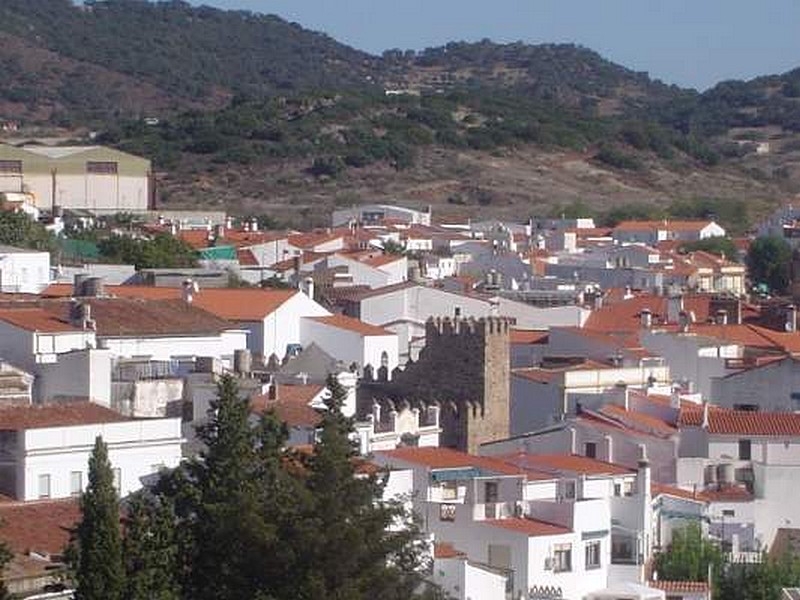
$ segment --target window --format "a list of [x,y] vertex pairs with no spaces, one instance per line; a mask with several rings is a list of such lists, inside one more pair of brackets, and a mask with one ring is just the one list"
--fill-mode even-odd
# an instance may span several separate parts
[[451,522],[455,521],[456,511],[456,504],[440,504],[440,521]]
[[558,544],[554,546],[553,561],[553,572],[566,572],[571,571],[571,544]]
[[633,495],[633,493],[634,485],[632,481],[625,481],[623,484],[623,488],[624,496],[629,497]]
[[586,442],[584,446],[584,453],[586,457],[594,459],[597,457],[597,444],[594,442]]
[[51,479],[49,474],[38,475],[38,498],[50,498],[51,494]]
[[593,569],[601,567],[601,542],[598,540],[586,542],[585,551],[585,569]]
[[497,503],[499,494],[498,491],[498,483],[492,481],[488,482],[485,482],[485,503]]
[[564,482],[563,487],[564,498],[569,499],[574,499],[576,496],[576,482],[569,480]]
[[0,160],[0,174],[22,174],[22,161],[18,160]]
[[735,511],[731,509],[726,509],[722,510],[722,515],[725,517],[734,517],[735,515]]
[[86,164],[87,173],[91,174],[114,175],[118,173],[118,163],[109,161],[88,161]]
[[742,439],[744,440],[739,440],[739,460],[751,460],[751,440],[747,439]]
[[612,563],[621,564],[635,564],[634,543],[634,539],[627,537],[612,535]]
[[121,469],[115,468],[113,470],[114,486],[118,494],[121,492]]
[[620,483],[614,483],[614,496],[617,497],[621,497],[622,495],[622,484]]
[[458,495],[458,487],[456,482],[445,482],[440,484],[441,494],[442,499],[447,500],[453,500],[457,499]]
[[72,471],[70,474],[70,495],[75,496],[80,495],[83,489],[82,480],[82,471]]

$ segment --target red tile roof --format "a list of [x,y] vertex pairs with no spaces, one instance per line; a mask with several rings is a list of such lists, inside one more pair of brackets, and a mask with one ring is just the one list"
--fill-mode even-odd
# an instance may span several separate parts
[[68,320],[62,319],[41,308],[35,307],[33,308],[20,308],[0,309],[0,320],[9,324],[17,328],[33,332],[50,333],[73,333],[81,331],[70,324]]
[[[193,295],[193,304],[224,319],[235,321],[260,321],[276,310],[299,291],[292,289],[224,288],[205,288]],[[173,287],[118,285],[120,286],[106,286],[105,290],[108,295],[120,298],[162,299],[181,299],[182,289]],[[47,297],[70,297],[74,288],[68,284],[55,284],[48,287],[42,294]]]
[[733,502],[749,502],[754,500],[754,495],[742,486],[727,486],[717,489],[706,489],[699,493],[698,496],[709,503],[718,502],[724,503]]
[[458,558],[462,558],[466,557],[466,553],[455,549],[453,545],[449,543],[439,542],[434,544],[434,558],[441,559]]
[[519,475],[524,474],[524,470],[497,458],[478,456],[443,447],[401,447],[393,450],[381,451],[380,454],[388,458],[419,465],[432,469],[452,469],[473,467],[508,475]]
[[290,235],[288,239],[290,245],[302,249],[313,250],[319,245],[339,239],[343,239],[348,233],[347,229],[337,231],[307,232]]
[[629,410],[617,405],[609,404],[602,407],[599,412],[605,415],[619,420],[625,425],[632,428],[650,433],[651,432],[660,433],[669,435],[677,432],[676,428],[662,419],[650,415],[643,412]]
[[523,518],[510,518],[508,519],[489,519],[477,522],[490,526],[504,529],[532,537],[559,535],[572,533],[570,529],[562,526],[533,519]]
[[[732,410],[713,406],[709,406],[708,413],[708,430],[710,434],[729,435],[774,436],[800,436],[800,414],[796,413],[758,412],[750,411]],[[680,410],[679,425],[686,427],[701,427],[703,420],[703,407]]]
[[687,500],[704,503],[706,501],[701,492],[695,492],[669,485],[652,482],[651,487],[651,493],[653,497],[660,495],[665,495]]
[[131,419],[96,403],[84,401],[66,402],[9,407],[0,409],[0,431],[16,431],[30,429],[98,424],[130,421]]
[[709,225],[712,221],[651,220],[653,221],[623,221],[616,225],[614,231],[655,231],[659,230],[676,231],[694,231],[698,232]]
[[259,265],[258,261],[253,253],[250,249],[237,249],[236,256],[240,266],[257,266]]
[[649,582],[649,586],[658,589],[662,590],[670,594],[688,594],[709,593],[709,587],[707,582],[699,581],[676,581],[660,580]]
[[513,328],[510,331],[510,344],[546,344],[549,338],[549,331],[529,330],[524,330]]
[[357,319],[343,315],[338,314],[334,315],[321,317],[307,317],[310,319],[328,326],[349,331],[360,334],[362,336],[381,336],[394,335],[392,332],[377,326],[371,325]]
[[76,499],[19,502],[0,504],[0,519],[3,523],[0,533],[0,539],[8,543],[13,552],[20,554],[32,552],[54,555],[62,553],[70,538],[70,529],[74,527],[80,518],[80,510]]
[[322,385],[278,385],[276,399],[269,399],[268,395],[254,396],[251,400],[251,410],[260,413],[266,410],[274,410],[277,416],[290,427],[315,427],[319,425],[322,419],[320,412],[308,405],[326,387]]
[[560,473],[565,472],[589,475],[628,475],[636,472],[627,467],[575,454],[567,454],[563,455],[553,454],[549,455],[543,454],[521,453],[497,456],[497,459],[506,461],[517,466],[523,466],[544,473]]
[[585,360],[584,362],[576,364],[570,364],[555,368],[529,367],[517,368],[512,370],[512,376],[516,376],[536,382],[545,384],[555,380],[564,373],[571,371],[596,370],[602,370],[616,368],[610,365],[591,360]]

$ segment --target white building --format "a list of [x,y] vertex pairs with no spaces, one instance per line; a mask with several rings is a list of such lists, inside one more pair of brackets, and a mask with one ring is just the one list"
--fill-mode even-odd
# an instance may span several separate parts
[[18,248],[10,246],[0,245],[0,290],[4,293],[27,293],[36,294],[42,291],[50,282],[51,275],[50,268],[50,253]]
[[699,489],[712,504],[710,532],[735,552],[758,552],[770,546],[779,528],[797,526],[800,522],[800,510],[796,501],[796,482],[800,476],[800,415],[792,413],[777,413],[732,410],[705,405],[689,411],[682,411],[680,445],[677,463],[677,483],[685,489]]
[[98,146],[66,147],[55,147],[35,145],[17,147],[0,144],[0,192],[13,192],[31,194],[38,209],[51,209],[55,206],[70,209],[81,209],[99,213],[136,212],[146,211],[151,205],[151,170],[150,161],[112,149]]
[[77,496],[84,490],[88,480],[88,462],[97,436],[107,443],[116,486],[122,497],[142,487],[142,478],[157,472],[163,468],[174,468],[180,463],[182,438],[180,418],[137,420],[126,418],[113,411],[89,402],[66,402],[56,404],[8,408],[0,411],[0,482],[3,493],[19,500],[36,500]]
[[424,212],[396,205],[382,204],[365,204],[346,209],[337,210],[333,212],[332,225],[336,227],[347,225],[353,222],[366,225],[373,224],[378,224],[386,220],[396,220],[409,224],[431,225],[431,214],[430,209]]
[[613,239],[618,242],[637,242],[650,245],[663,241],[673,240],[691,242],[711,237],[726,236],[726,231],[714,221],[689,221],[669,220],[665,219],[660,221],[623,221],[616,226],[613,231]]
[[800,412],[800,361],[794,356],[779,357],[779,355],[741,369],[730,369],[714,378],[711,384],[712,390],[709,396],[715,403],[726,408],[780,412]]
[[668,392],[671,381],[669,368],[657,360],[634,367],[616,367],[591,361],[580,362],[551,358],[538,367],[519,368],[512,371],[511,388],[511,435],[522,434],[560,421],[570,415],[575,415],[579,408],[593,408],[607,403],[611,395],[627,394],[627,388],[640,389],[656,388]]
[[[447,545],[473,563],[478,563],[507,578],[513,597],[550,593],[561,598],[580,600],[590,593],[624,582],[643,583],[645,564],[651,554],[654,529],[653,508],[648,465],[644,460],[637,471],[577,456],[538,456],[526,454],[492,458],[473,456],[442,448],[399,448],[393,451],[375,453],[375,462],[401,472],[413,471],[413,506],[421,519],[426,532],[433,534],[437,543]],[[454,567],[440,575],[443,581],[466,580],[468,575]],[[473,585],[494,589],[494,583],[478,575]]]
[[398,365],[398,337],[394,332],[342,315],[329,315],[331,316],[305,317],[301,319],[300,332],[300,341],[303,346],[315,343],[323,350],[346,365],[355,365],[361,375],[368,366],[372,371],[373,377],[378,378],[390,379],[392,372]]

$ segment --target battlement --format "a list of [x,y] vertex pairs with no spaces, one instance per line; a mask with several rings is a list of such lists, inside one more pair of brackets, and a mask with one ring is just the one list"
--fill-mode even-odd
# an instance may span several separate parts
[[486,317],[478,319],[471,317],[466,318],[432,317],[426,323],[426,336],[429,341],[435,337],[456,336],[476,336],[483,337],[499,335],[508,336],[511,328],[516,322],[514,318],[500,317]]

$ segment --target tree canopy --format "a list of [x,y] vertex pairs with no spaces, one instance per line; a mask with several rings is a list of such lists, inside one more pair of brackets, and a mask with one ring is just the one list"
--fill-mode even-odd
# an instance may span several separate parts
[[788,243],[781,238],[774,236],[760,237],[753,241],[749,248],[746,261],[751,281],[757,284],[764,284],[775,294],[783,294],[787,292],[791,279],[791,272],[792,252]]

